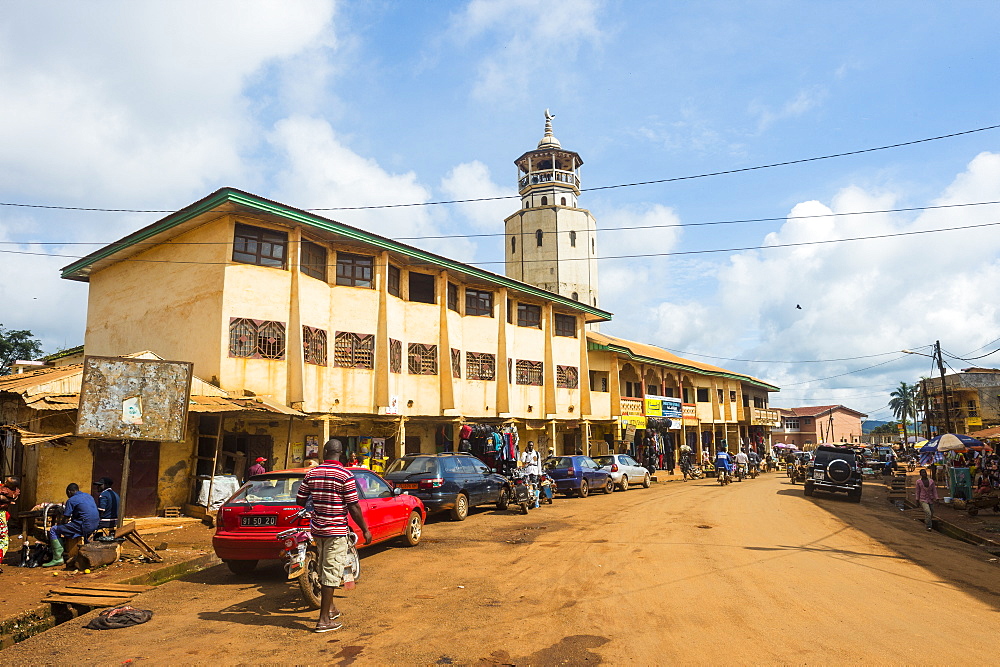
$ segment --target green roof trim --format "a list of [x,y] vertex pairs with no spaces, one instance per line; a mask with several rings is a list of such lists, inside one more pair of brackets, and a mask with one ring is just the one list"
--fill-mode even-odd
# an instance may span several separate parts
[[533,295],[552,302],[608,320],[612,319],[612,313],[492,272],[453,260],[326,218],[229,187],[218,190],[203,199],[173,213],[158,221],[88,255],[62,269],[61,278],[86,281],[89,267],[121,250],[142,242],[224,204],[231,203],[336,234],[421,261],[466,274],[491,283]]
[[48,362],[53,361],[70,356],[84,352],[84,345],[78,345],[80,346],[73,347],[58,351],[40,358],[39,361],[43,361]]
[[643,355],[635,354],[632,350],[625,346],[613,344],[604,345],[593,341],[588,341],[588,351],[607,351],[622,354],[633,360],[644,363],[678,369],[693,373],[736,380],[760,387],[769,391],[780,392],[780,388],[749,376],[728,372],[712,371],[674,362],[670,362]]

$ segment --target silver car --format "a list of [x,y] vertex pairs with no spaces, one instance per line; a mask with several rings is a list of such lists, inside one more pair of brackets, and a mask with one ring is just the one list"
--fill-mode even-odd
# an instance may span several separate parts
[[624,491],[628,489],[630,484],[640,484],[645,488],[649,488],[651,484],[650,472],[627,454],[614,454],[612,455],[596,456],[592,458],[605,470],[611,474],[614,486],[619,490]]

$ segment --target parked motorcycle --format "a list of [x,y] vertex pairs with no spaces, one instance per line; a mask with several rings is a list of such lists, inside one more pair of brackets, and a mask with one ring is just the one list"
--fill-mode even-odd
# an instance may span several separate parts
[[530,476],[521,469],[517,469],[512,472],[511,479],[513,503],[520,506],[522,514],[528,514],[529,508],[537,506],[538,500],[538,489],[535,483],[531,481]]
[[[320,568],[317,548],[308,525],[294,527],[278,533],[277,537],[283,543],[283,557],[289,580],[296,579],[305,601],[313,608],[319,609],[321,596]],[[361,571],[360,560],[356,547],[358,537],[351,531],[348,536],[349,541],[347,562],[343,575],[345,588],[352,588],[359,579]],[[308,511],[304,508],[291,517],[296,519],[308,517]]]

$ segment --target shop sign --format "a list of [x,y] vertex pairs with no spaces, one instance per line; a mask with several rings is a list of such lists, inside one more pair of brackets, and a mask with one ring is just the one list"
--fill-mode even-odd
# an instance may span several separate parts
[[678,421],[682,420],[683,416],[682,402],[680,398],[665,397],[652,395],[645,395],[645,415],[648,417],[664,417]]
[[633,430],[638,429],[645,429],[647,425],[645,416],[627,415],[619,416],[619,423],[623,437],[629,427],[631,426]]

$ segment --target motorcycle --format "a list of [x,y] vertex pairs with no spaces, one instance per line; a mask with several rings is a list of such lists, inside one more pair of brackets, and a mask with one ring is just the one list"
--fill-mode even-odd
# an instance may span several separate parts
[[738,482],[742,482],[746,476],[746,471],[745,464],[737,463],[734,467],[734,480]]
[[786,474],[791,481],[795,485],[797,477],[797,468],[794,464],[788,463],[790,464],[786,464]]
[[681,470],[683,474],[685,479],[689,478],[693,480],[700,479],[704,477],[704,472],[700,466],[696,465],[689,465]]
[[749,470],[749,477],[754,480],[758,475],[760,471],[760,467],[758,463],[751,463]]
[[[307,525],[294,527],[278,533],[276,537],[282,542],[283,548],[282,554],[289,580],[297,580],[301,592],[308,605],[317,610],[320,606],[321,593],[319,556],[315,542]],[[351,531],[348,536],[348,556],[343,575],[345,589],[353,588],[361,573],[360,559],[356,547],[359,538]],[[304,508],[292,516],[293,520],[306,518],[309,512]]]
[[522,514],[528,514],[529,508],[538,506],[539,492],[537,485],[533,482],[528,474],[523,472],[523,469],[517,469],[512,472],[511,479],[512,495],[513,502],[520,506]]
[[731,474],[728,470],[721,468],[717,468],[717,480],[721,487],[727,485],[731,482]]

